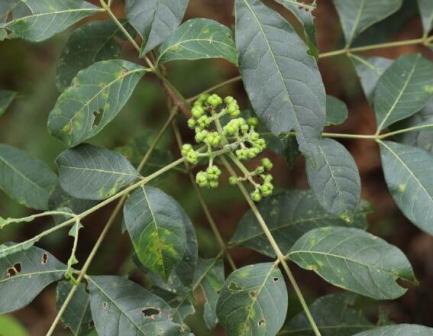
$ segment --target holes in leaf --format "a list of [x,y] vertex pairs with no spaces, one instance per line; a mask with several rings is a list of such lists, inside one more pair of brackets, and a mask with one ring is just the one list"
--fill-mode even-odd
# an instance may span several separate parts
[[48,263],[48,256],[45,252],[42,256],[41,264],[42,263],[44,265]]
[[11,277],[15,276],[21,272],[22,268],[20,263],[17,263],[15,264],[7,270],[6,275],[7,277]]
[[101,122],[104,111],[102,108],[99,108],[99,109],[93,112],[94,120],[93,118],[92,128],[99,126],[100,122]]
[[239,285],[234,282],[231,282],[228,287],[229,290],[233,292],[236,291],[242,290],[242,289]]
[[272,281],[275,283],[277,283],[279,280],[279,278],[277,277],[273,277]]
[[262,321],[261,319],[258,323],[258,326],[261,327],[265,326],[266,322],[263,318]]
[[256,298],[257,296],[257,292],[255,291],[250,291],[249,294],[251,298]]
[[161,312],[161,310],[157,308],[151,307],[147,307],[149,308],[144,308],[142,311],[143,314],[146,318],[154,320]]
[[107,302],[103,302],[103,304],[102,305],[104,310],[107,311],[108,309],[108,303]]

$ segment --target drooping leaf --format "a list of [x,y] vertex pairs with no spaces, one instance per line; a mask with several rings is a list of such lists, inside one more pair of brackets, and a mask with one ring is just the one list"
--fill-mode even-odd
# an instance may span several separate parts
[[[370,211],[370,206],[362,202],[353,215],[352,221],[347,221],[329,213],[320,205],[311,191],[290,190],[283,193],[274,195],[265,199],[257,205],[259,210],[281,250],[285,254],[289,251],[292,246],[302,235],[315,228],[331,226],[344,226],[365,229],[367,226],[367,215]],[[262,229],[252,211],[248,211],[241,220],[238,225],[235,233],[229,244],[235,246],[239,245],[250,248],[270,257],[275,257],[275,254]]]
[[314,142],[306,162],[308,181],[315,195],[319,202],[325,210],[336,215],[350,218],[355,209],[358,207],[360,201],[361,183],[357,166],[351,155],[344,146],[332,139],[325,138]]
[[351,55],[351,59],[355,67],[357,74],[360,79],[363,90],[366,97],[371,100],[374,90],[379,79],[383,74],[391,65],[394,61],[386,58],[378,57],[362,58],[358,56]]
[[98,134],[107,124],[113,120],[127,102],[138,82],[146,70],[142,66],[122,60],[99,61],[79,73],[73,80],[72,85],[61,94],[49,116],[48,127],[51,134],[63,141],[67,145],[72,147]]
[[163,63],[176,60],[193,60],[215,58],[223,58],[236,65],[237,63],[237,53],[231,30],[227,27],[213,20],[201,18],[189,20],[182,24],[169,39],[164,42],[159,49],[158,63]]
[[218,321],[216,313],[216,308],[221,289],[223,288],[225,279],[224,268],[224,262],[220,259],[217,260],[213,259],[206,260],[200,258],[195,276],[195,282],[201,289],[205,299],[204,310],[204,320],[207,327],[211,330],[215,327]]
[[[79,284],[78,288],[63,314],[62,315],[62,321],[69,329],[74,336],[84,336],[93,330],[92,318],[90,308],[90,298],[87,292],[84,284]],[[71,289],[73,287],[69,282],[63,281],[58,283],[57,288],[57,305],[60,309]]]
[[58,33],[63,31],[75,23],[84,18],[102,10],[86,1],[80,0],[18,0],[10,12],[12,14],[9,21],[0,24],[0,29],[5,29],[10,33],[11,37],[16,37],[35,42],[39,42],[47,39]]
[[31,158],[27,153],[8,145],[0,144],[0,188],[12,198],[21,204],[33,209],[46,210],[48,207],[48,201],[51,193],[54,189],[57,182],[57,177],[44,162]]
[[333,0],[339,16],[346,41],[346,45],[350,46],[358,35],[374,24],[381,21],[389,16],[399,10],[402,4],[402,0],[389,0],[385,1],[369,0]]
[[[312,315],[322,335],[323,336],[351,336],[358,332],[370,329],[375,326],[368,321],[361,311],[353,307],[354,303],[356,297],[352,294],[346,293],[339,293],[337,294],[330,294],[317,299],[314,303],[309,306]],[[305,313],[301,312],[286,323],[283,329],[279,333],[280,336],[286,335],[295,336],[307,336],[314,335]]]
[[394,299],[403,295],[407,291],[396,282],[400,279],[412,282],[416,282],[411,265],[404,254],[396,247],[377,237],[358,229],[338,227],[327,227],[312,230],[300,238],[293,246],[288,254],[288,258],[296,263],[302,268],[313,271],[331,284],[377,300]]
[[398,121],[409,117],[422,109],[433,94],[433,63],[417,54],[402,56],[389,67],[378,81],[374,96],[374,108],[378,125],[378,131],[382,131],[389,126]]
[[225,328],[228,336],[247,336],[265,335],[274,336],[280,330],[286,317],[288,305],[288,297],[286,285],[283,277],[279,269],[272,263],[262,263],[243,267],[235,271],[228,277],[222,290],[217,305],[217,315],[221,325]]
[[93,276],[88,278],[88,285],[89,289],[91,310],[96,329],[99,336],[138,336],[159,335],[176,336],[181,335],[180,326],[171,321],[171,310],[169,305],[162,299],[135,283],[125,278],[112,276]]
[[8,335],[19,336],[30,336],[30,335],[26,330],[19,320],[10,315],[1,315],[0,318],[0,335],[4,336]]
[[255,112],[264,122],[269,130],[277,134],[295,129],[299,143],[302,149],[312,138],[318,138],[325,124],[325,113],[326,97],[321,76],[314,58],[307,53],[307,49],[304,43],[286,20],[277,13],[267,7],[260,0],[236,0],[236,43],[239,54],[239,61],[242,78]]
[[108,198],[133,181],[138,178],[138,174],[134,167],[119,153],[88,144],[84,144],[65,151],[59,155],[56,161],[59,169],[59,178],[62,189],[75,198],[89,200],[100,200]]
[[432,29],[433,27],[433,2],[429,0],[417,0],[421,17],[423,26],[424,33],[427,35]]
[[18,92],[5,90],[0,90],[0,116],[2,116],[6,111],[9,106],[15,98]]
[[70,84],[79,71],[86,68],[99,61],[118,58],[120,54],[120,46],[115,37],[120,37],[120,28],[111,20],[109,21],[99,21],[91,22],[77,29],[72,33],[64,47],[57,66],[57,73],[56,84],[60,91],[65,90]]
[[402,324],[398,325],[387,326],[381,327],[367,331],[362,332],[353,336],[407,336],[411,335],[416,336],[433,336],[433,328],[429,328],[424,326],[417,325]]
[[163,42],[174,32],[181,22],[186,10],[188,4],[188,0],[149,0],[145,1],[139,0],[126,0],[126,11],[128,20],[141,36],[143,40],[140,53],[142,56]]
[[32,247],[27,250],[10,255],[6,257],[0,258],[0,314],[4,314],[24,307],[30,303],[42,290],[50,284],[62,278],[67,268],[66,266],[49,253],[37,247]]
[[132,241],[136,254],[143,265],[150,270],[160,275],[164,280],[168,279],[172,270],[182,259],[185,253],[186,247],[186,218],[183,211],[175,200],[157,188],[151,187],[142,187],[131,194],[124,208],[124,216],[125,224]]
[[326,100],[326,118],[327,124],[328,126],[333,125],[339,125],[345,122],[348,116],[348,109],[345,103],[339,99],[329,95],[327,95]]
[[433,235],[433,224],[431,219],[433,214],[433,157],[428,153],[421,149],[402,144],[388,141],[380,142],[382,162],[386,181],[389,190],[398,206],[409,220],[421,229]]

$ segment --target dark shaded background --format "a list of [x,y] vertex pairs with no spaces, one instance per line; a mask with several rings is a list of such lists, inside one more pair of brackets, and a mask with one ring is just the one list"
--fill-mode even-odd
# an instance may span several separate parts
[[[0,120],[0,142],[14,145],[47,162],[54,168],[53,160],[63,148],[61,143],[48,135],[46,128],[47,117],[58,95],[55,85],[56,62],[69,33],[66,32],[42,44],[32,44],[18,40],[0,42],[0,89],[18,90],[21,94],[9,111]],[[375,211],[371,216],[371,231],[398,246],[407,254],[421,283],[419,287],[411,288],[403,298],[389,303],[364,303],[369,307],[372,319],[377,319],[377,310],[386,312],[393,321],[423,324],[433,327],[433,237],[423,233],[407,221],[396,207],[385,186],[377,145],[371,140],[343,141],[354,156],[360,170],[363,184],[363,196],[374,205]],[[124,145],[131,139],[149,130],[157,130],[167,116],[166,101],[162,90],[156,78],[148,76],[138,87],[130,102],[118,117],[99,135],[91,142],[113,148]],[[319,61],[328,93],[343,99],[348,104],[350,116],[347,122],[332,131],[352,133],[371,134],[375,131],[374,115],[364,96],[351,64],[344,56]],[[237,69],[222,60],[173,63],[168,68],[170,77],[184,95],[191,96],[221,81],[238,75]],[[422,33],[415,0],[406,0],[402,10],[363,34],[355,43],[361,45],[420,37]],[[200,255],[209,257],[216,253],[217,248],[187,177],[177,174],[171,174],[156,182],[180,201],[196,224],[200,245]],[[127,274],[133,270],[129,257],[131,248],[128,238],[121,234],[119,225],[112,230],[91,269],[92,273]],[[216,192],[205,194],[214,216],[224,236],[229,239],[237,222],[247,209],[235,188],[223,187]],[[51,286],[39,296],[31,306],[15,313],[33,335],[44,335],[55,315],[55,289]],[[336,12],[330,0],[318,0],[317,19],[318,43],[322,52],[342,48],[342,36]],[[233,25],[232,0],[191,0],[187,16],[212,18],[228,25]],[[107,207],[84,221],[85,226],[79,246],[78,259],[84,261],[112,209]],[[283,158],[274,157],[277,163],[273,173],[279,186],[307,188],[302,158],[297,160],[294,168],[290,171]],[[303,290],[309,299],[337,290],[322,281],[314,274],[295,269],[296,275]],[[0,233],[1,242],[9,240],[19,241],[27,239],[52,224],[43,221],[17,225]],[[67,261],[72,241],[63,230],[41,241],[39,245],[54,253],[60,260]],[[396,58],[401,54],[418,51],[432,59],[432,52],[423,47],[412,46],[376,51],[368,54]],[[17,217],[25,215],[27,211],[0,193],[0,215]],[[244,249],[233,250],[233,257],[239,266],[262,260],[261,256]],[[241,83],[224,87],[221,93],[236,95],[246,108],[247,102]],[[162,142],[161,148],[169,148],[174,158],[178,155],[172,135],[168,131]],[[192,319],[191,323],[197,335],[211,335],[203,327],[201,321]],[[134,50],[125,45],[124,57],[135,60]],[[295,297],[288,306],[294,313],[298,308]],[[184,126],[182,130],[186,139],[192,136]],[[116,11],[122,16],[122,5],[116,5]],[[68,334],[59,329],[58,335]],[[133,278],[141,279],[136,273]]]

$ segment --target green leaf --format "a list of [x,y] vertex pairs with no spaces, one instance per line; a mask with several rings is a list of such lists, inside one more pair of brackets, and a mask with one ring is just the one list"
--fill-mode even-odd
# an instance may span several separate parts
[[[84,284],[79,284],[74,296],[68,305],[62,316],[62,321],[69,329],[74,336],[83,336],[88,334],[93,328],[92,318],[90,308],[90,298],[87,292]],[[72,287],[71,283],[64,281],[60,281],[57,286],[57,305],[59,309],[64,302]]]
[[205,300],[204,309],[204,320],[208,329],[212,330],[216,325],[218,321],[216,310],[217,302],[221,291],[224,285],[225,278],[224,269],[224,262],[220,259],[201,259],[200,258],[195,276],[195,282],[201,289]]
[[328,126],[335,125],[339,125],[345,122],[348,116],[348,109],[345,103],[339,99],[329,95],[327,95],[326,100],[326,118],[327,124]]
[[271,336],[276,335],[281,328],[286,317],[288,305],[288,297],[286,285],[283,277],[280,271],[274,263],[262,263],[243,267],[230,274],[220,295],[217,306],[217,315],[221,324],[225,329],[228,336],[246,336],[267,335]]
[[27,250],[10,255],[7,257],[0,258],[0,295],[1,299],[0,306],[0,315],[23,308],[27,305],[46,287],[50,284],[62,278],[65,272],[67,267],[48,252],[36,247],[32,247]]
[[332,139],[322,139],[314,142],[308,155],[306,163],[307,173],[309,183],[317,199],[324,209],[329,212],[344,218],[350,218],[355,209],[358,207],[360,201],[361,183],[357,166],[351,155],[344,146]]
[[432,30],[433,26],[433,2],[429,0],[417,0],[421,17],[423,26],[424,34],[426,35]]
[[213,20],[201,18],[189,20],[182,24],[169,39],[164,42],[159,49],[158,63],[164,63],[176,60],[193,60],[215,58],[223,58],[236,65],[237,63],[237,53],[232,32],[229,28]]
[[96,63],[82,71],[72,80],[72,85],[61,94],[48,119],[48,127],[51,134],[63,141],[67,145],[72,147],[98,134],[107,124],[113,120],[127,102],[138,82],[146,70],[142,66],[122,60],[109,60]]
[[377,83],[379,79],[383,74],[391,65],[394,61],[386,58],[378,57],[362,58],[355,55],[351,55],[351,58],[356,70],[357,74],[360,79],[363,90],[366,97],[371,100],[374,91]]
[[11,335],[16,336],[29,336],[29,334],[19,321],[12,316],[7,315],[3,315],[1,316],[0,317],[0,336],[7,336]]
[[[373,328],[373,323],[368,321],[361,311],[353,307],[355,302],[355,295],[347,293],[339,293],[324,296],[318,299],[309,306],[311,313],[320,331],[322,336],[351,336],[358,332]],[[286,323],[283,329],[278,335],[283,336],[309,336],[314,334],[304,312],[301,312]]]
[[399,325],[395,325],[382,327],[356,334],[355,336],[413,336],[433,336],[433,328],[430,328],[418,325],[401,324]]
[[151,187],[142,187],[130,195],[130,196],[124,207],[124,216],[125,224],[132,241],[136,254],[143,265],[150,270],[160,275],[164,280],[168,279],[172,270],[182,259],[185,253],[186,247],[186,225],[187,218],[179,205],[174,199],[157,188]]
[[121,48],[119,44],[116,40],[116,37],[121,37],[119,33],[121,29],[111,20],[109,21],[100,21],[90,22],[74,31],[70,36],[64,47],[57,66],[57,73],[56,84],[60,91],[65,90],[70,84],[79,71],[86,68],[99,61],[105,60],[114,59],[119,57]]
[[296,263],[302,268],[313,271],[330,283],[338,287],[378,300],[398,298],[404,294],[407,290],[398,285],[397,280],[400,279],[412,282],[416,282],[411,266],[405,255],[396,247],[377,237],[358,229],[337,227],[327,227],[313,230],[301,237],[293,246],[288,254],[288,258]]
[[374,97],[374,105],[378,126],[378,131],[381,131],[396,122],[411,116],[423,108],[433,94],[433,63],[418,54],[402,56],[389,67],[378,81]]
[[389,0],[385,1],[369,0],[333,0],[339,16],[346,41],[346,45],[350,46],[358,35],[376,23],[381,21],[397,11],[402,5],[402,0]]
[[[320,205],[311,191],[289,190],[283,193],[273,195],[258,204],[259,210],[282,252],[286,254],[292,246],[302,235],[315,228],[330,226],[344,226],[364,229],[368,226],[367,219],[367,215],[370,211],[370,206],[362,202],[353,215],[350,222],[329,213]],[[275,254],[255,216],[250,209],[244,216],[239,223],[236,231],[229,244],[235,246],[239,245],[250,248],[270,257],[275,257]]]
[[72,196],[79,199],[96,200],[100,200],[105,199],[115,194],[120,190],[138,178],[138,173],[135,169],[123,156],[116,152],[88,144],[84,144],[77,147],[65,151],[59,155],[56,161],[59,169],[59,178],[62,189]]
[[54,189],[57,182],[57,177],[44,162],[32,158],[26,153],[8,145],[0,144],[0,188],[12,198],[21,204],[33,209],[46,210],[48,207],[48,201],[51,193]]
[[398,206],[409,220],[421,229],[433,235],[433,225],[432,221],[433,209],[433,172],[430,167],[433,167],[433,157],[424,150],[409,146],[388,141],[380,142],[382,163],[386,181],[389,190]]
[[185,14],[189,0],[148,0],[144,1],[140,0],[126,0],[126,11],[128,20],[141,36],[143,40],[143,43],[141,47],[140,56],[142,56],[166,40],[174,32],[181,22]]
[[159,335],[176,336],[181,335],[180,326],[171,321],[171,308],[164,300],[133,282],[121,277],[109,276],[93,276],[88,278],[88,286],[90,294],[90,299],[91,309],[97,332],[99,336],[114,336],[123,335],[127,336],[131,335],[138,336]]
[[0,116],[2,116],[6,111],[9,106],[15,98],[17,94],[18,93],[14,91],[0,90]]
[[322,80],[315,59],[307,53],[307,48],[304,43],[286,20],[277,13],[267,7],[258,0],[236,0],[236,43],[239,54],[240,70],[244,84],[256,113],[264,122],[269,130],[277,134],[295,129],[299,143],[302,149],[312,138],[318,138],[325,124],[325,113],[326,97]]
[[12,10],[12,14],[10,20],[0,25],[0,29],[3,28],[10,32],[11,36],[21,38],[35,42],[39,42],[47,39],[58,33],[63,31],[80,20],[93,14],[101,10],[101,9],[83,0],[19,0]]

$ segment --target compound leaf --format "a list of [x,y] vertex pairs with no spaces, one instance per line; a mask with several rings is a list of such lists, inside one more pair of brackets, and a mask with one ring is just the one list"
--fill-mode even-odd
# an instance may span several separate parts
[[71,147],[76,145],[96,135],[110,122],[114,119],[126,103],[146,70],[142,66],[122,60],[109,60],[98,62],[79,72],[73,80],[72,85],[61,94],[49,116],[48,125],[50,133]]
[[381,131],[396,122],[411,116],[421,110],[429,100],[433,93],[433,63],[417,54],[403,56],[393,63],[384,73],[378,81],[374,96],[374,108],[378,125],[378,131]]
[[309,55],[305,44],[285,19],[258,0],[236,0],[236,43],[239,54],[240,70],[245,87],[255,111],[264,122],[269,130],[277,135],[282,132],[286,132],[295,129],[298,141],[302,149],[311,139],[319,136],[325,124],[326,112],[325,114],[326,97],[322,80],[314,57]]
[[338,227],[327,227],[312,230],[300,238],[293,246],[288,254],[288,258],[296,263],[302,268],[313,271],[335,286],[378,300],[387,299],[394,299],[403,295],[407,290],[398,285],[397,280],[401,279],[412,282],[416,282],[411,265],[404,254],[396,247],[377,237],[358,229]]
[[[367,215],[370,211],[369,206],[365,203],[361,203],[354,213],[350,222],[328,212],[320,205],[311,191],[295,190],[289,190],[279,194],[277,194],[265,199],[258,204],[258,208],[282,252],[287,253],[295,242],[304,234],[311,230],[319,227],[334,226],[344,226],[365,229],[367,226]],[[235,246],[239,245],[250,248],[270,257],[275,257],[275,254],[255,216],[250,209],[244,216],[239,223],[236,231],[229,244]]]
[[389,0],[385,1],[369,0],[333,0],[339,16],[346,41],[346,45],[350,46],[358,35],[374,24],[381,21],[397,11],[402,5],[402,0]]
[[433,215],[433,157],[424,150],[406,145],[388,141],[380,142],[382,161],[385,177],[388,188],[397,204],[404,214],[408,218],[421,229],[433,235],[433,227],[431,219]]
[[350,217],[360,202],[361,184],[359,173],[355,162],[350,154],[343,145],[332,139],[321,139],[313,143],[306,162],[308,181],[316,197],[323,208],[329,212],[345,218]]
[[59,178],[62,189],[72,196],[79,199],[96,200],[100,200],[108,198],[139,177],[138,173],[132,165],[119,153],[88,144],[84,144],[77,147],[65,151],[59,155],[56,161],[59,168]]
[[400,324],[401,325],[396,325],[381,327],[374,329],[362,332],[353,336],[404,336],[408,335],[425,336],[429,336],[433,335],[433,328],[430,328],[418,325]]
[[158,62],[163,63],[176,60],[193,60],[215,58],[223,58],[236,65],[237,63],[237,53],[232,32],[229,28],[213,20],[207,19],[199,18],[189,20],[182,24],[169,39],[164,42],[159,49],[159,53]]
[[217,306],[217,315],[221,324],[225,329],[228,336],[237,336],[276,335],[281,328],[286,317],[288,305],[288,297],[286,285],[283,277],[280,271],[274,263],[262,263],[243,267],[230,274],[226,281],[219,298]]
[[148,269],[158,274],[166,281],[169,277],[171,272],[176,265],[180,263],[185,253],[186,247],[186,217],[182,209],[174,199],[157,188],[151,187],[142,187],[131,194],[124,208],[124,215],[125,225],[132,241],[137,256],[141,263]]
[[34,209],[44,210],[48,209],[49,198],[57,183],[57,177],[44,162],[31,158],[27,153],[8,145],[0,144],[0,188],[12,198],[21,204]]
[[143,40],[143,43],[141,47],[141,57],[145,54],[163,42],[174,32],[181,22],[185,14],[188,3],[188,0],[148,0],[144,1],[140,0],[126,0],[126,11],[128,20],[141,36]]
[[0,314],[4,314],[25,307],[46,287],[50,284],[62,278],[67,270],[67,266],[60,262],[53,256],[49,253],[37,247],[30,247],[29,249],[0,258]]
[[5,29],[10,32],[10,37],[16,37],[35,42],[39,42],[47,39],[58,33],[63,31],[80,20],[101,10],[101,9],[83,0],[18,0],[10,11],[11,15],[10,20],[0,24],[0,29]]
[[345,103],[339,99],[329,95],[327,95],[326,100],[326,118],[327,124],[328,126],[333,125],[339,125],[343,123],[344,123],[348,116],[348,109]]
[[2,116],[6,111],[9,106],[15,98],[18,92],[5,90],[0,90],[0,116]]

